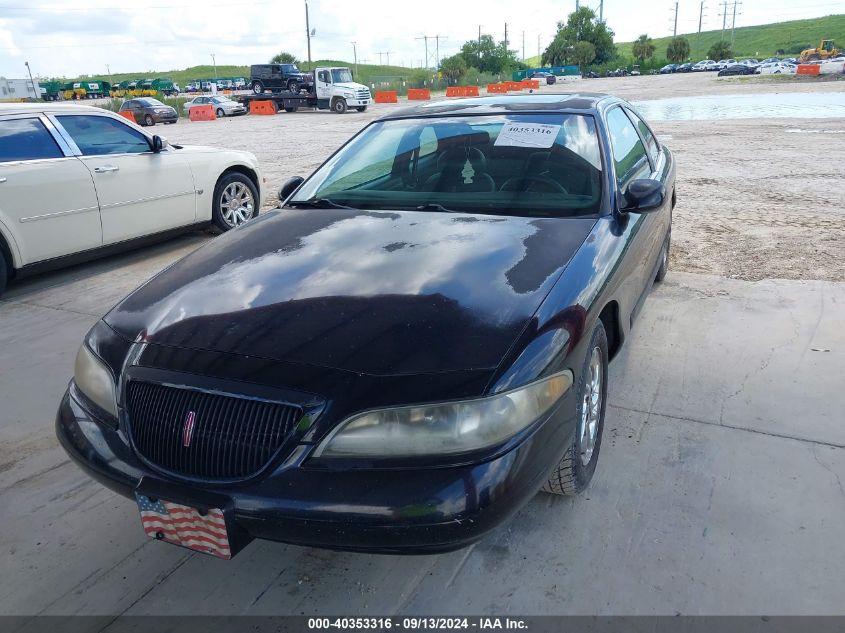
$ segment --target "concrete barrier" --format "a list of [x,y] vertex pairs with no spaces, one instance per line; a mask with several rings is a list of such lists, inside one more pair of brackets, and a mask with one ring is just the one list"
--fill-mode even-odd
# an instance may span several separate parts
[[136,122],[134,114],[132,111],[122,111],[117,114],[133,122]]
[[801,75],[816,76],[820,74],[820,66],[817,64],[799,64],[797,67],[796,74]]
[[409,88],[407,96],[408,100],[431,100],[430,90],[426,88],[427,89],[417,89]]
[[398,103],[398,95],[396,91],[382,91],[374,93],[374,103]]

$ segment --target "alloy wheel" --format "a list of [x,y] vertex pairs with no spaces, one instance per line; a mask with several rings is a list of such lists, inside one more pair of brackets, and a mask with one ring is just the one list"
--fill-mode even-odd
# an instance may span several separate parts
[[601,350],[596,346],[591,353],[587,381],[584,391],[581,409],[581,415],[579,433],[580,458],[583,466],[587,466],[591,461],[597,441],[602,407],[603,371]]
[[221,194],[220,205],[222,216],[227,225],[231,227],[235,227],[244,223],[253,216],[255,205],[254,197],[250,189],[244,184],[240,182],[233,182],[226,186]]

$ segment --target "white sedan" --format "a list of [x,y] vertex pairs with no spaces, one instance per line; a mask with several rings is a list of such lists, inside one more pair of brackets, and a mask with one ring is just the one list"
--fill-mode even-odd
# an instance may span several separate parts
[[123,251],[132,243],[213,224],[225,232],[259,214],[264,184],[256,156],[247,152],[175,145],[104,109],[88,106],[64,104],[7,104],[0,104],[0,295],[10,278],[97,256],[105,251]]
[[189,113],[192,107],[200,105],[209,105],[213,106],[216,116],[219,118],[247,113],[246,107],[242,104],[227,97],[223,96],[199,96],[184,104],[185,111]]

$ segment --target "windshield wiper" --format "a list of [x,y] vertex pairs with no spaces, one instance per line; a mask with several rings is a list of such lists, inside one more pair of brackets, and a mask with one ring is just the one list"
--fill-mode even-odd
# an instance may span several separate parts
[[304,201],[292,201],[287,204],[290,206],[305,206],[313,208],[333,208],[342,209],[359,210],[354,207],[349,206],[337,203],[327,198],[316,198]]
[[447,208],[442,205],[438,203],[428,203],[415,207],[415,210],[420,211],[432,211],[450,213],[459,213],[461,212],[456,210]]

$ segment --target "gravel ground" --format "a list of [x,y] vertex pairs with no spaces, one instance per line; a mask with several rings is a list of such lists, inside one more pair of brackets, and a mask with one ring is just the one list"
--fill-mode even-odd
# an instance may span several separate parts
[[[845,119],[759,119],[704,121],[656,121],[653,128],[678,159],[678,205],[675,211],[671,265],[674,270],[707,273],[746,280],[777,279],[845,281],[845,146]],[[291,175],[307,175],[368,122],[406,104],[373,106],[365,113],[352,112],[342,116],[312,110],[274,116],[248,116],[211,122],[186,122],[160,129],[174,142],[211,145],[252,151],[260,158],[271,194],[264,208],[273,207],[277,188]],[[692,74],[600,79],[543,88],[544,92],[586,89],[638,100],[701,95],[810,92],[828,93],[845,91],[845,81],[771,80],[767,78],[717,78],[713,72]]]

